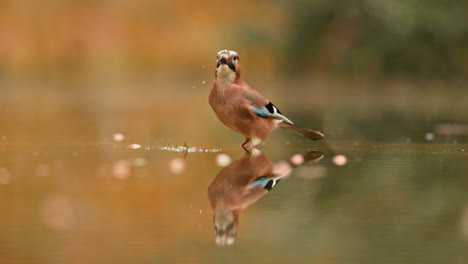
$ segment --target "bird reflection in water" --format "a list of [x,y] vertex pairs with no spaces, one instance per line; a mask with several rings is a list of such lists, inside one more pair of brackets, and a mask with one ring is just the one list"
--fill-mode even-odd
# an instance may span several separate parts
[[318,151],[312,151],[304,155],[295,155],[288,161],[282,161],[274,164],[269,161],[267,157],[258,150],[255,150],[251,153],[247,152],[243,157],[224,168],[219,172],[211,184],[208,189],[208,195],[213,212],[213,217],[215,236],[215,240],[218,245],[232,245],[235,240],[240,213],[267,193],[283,178],[289,175],[293,168],[312,161],[318,161],[323,157],[323,153]]

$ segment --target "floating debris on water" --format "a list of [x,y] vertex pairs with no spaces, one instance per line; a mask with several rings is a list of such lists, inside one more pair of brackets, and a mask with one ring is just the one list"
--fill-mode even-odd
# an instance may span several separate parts
[[141,145],[137,144],[131,144],[127,146],[127,148],[132,149],[137,149],[141,148]]
[[214,153],[220,152],[223,150],[219,148],[210,149],[204,148],[199,148],[192,146],[180,146],[176,145],[171,147],[170,146],[166,147],[161,147],[161,150],[166,150],[180,153],[181,152],[190,153],[197,152],[216,152]]
[[205,84],[205,80],[203,80],[202,84],[204,85]]
[[162,147],[161,150],[167,150],[177,152],[196,152],[196,148],[195,147],[187,146],[178,146],[176,145],[172,147]]
[[124,140],[125,138],[126,137],[122,134],[120,133],[117,133],[113,134],[113,140],[117,142],[120,142]]
[[338,166],[342,166],[346,165],[347,161],[347,157],[344,155],[340,154],[333,157],[333,163]]

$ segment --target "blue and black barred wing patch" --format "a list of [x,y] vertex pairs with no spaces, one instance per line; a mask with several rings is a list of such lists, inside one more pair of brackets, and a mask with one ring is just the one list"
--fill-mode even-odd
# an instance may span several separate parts
[[251,107],[252,111],[256,114],[263,117],[267,117],[277,119],[282,121],[285,123],[293,125],[293,122],[287,118],[281,113],[277,107],[270,102],[262,109],[258,109],[254,107]]

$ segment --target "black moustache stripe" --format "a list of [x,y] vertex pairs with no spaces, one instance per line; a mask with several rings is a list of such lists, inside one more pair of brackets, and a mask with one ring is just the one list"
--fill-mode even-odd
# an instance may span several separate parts
[[228,61],[227,64],[229,68],[235,72],[236,72],[236,68],[234,64],[230,61]]

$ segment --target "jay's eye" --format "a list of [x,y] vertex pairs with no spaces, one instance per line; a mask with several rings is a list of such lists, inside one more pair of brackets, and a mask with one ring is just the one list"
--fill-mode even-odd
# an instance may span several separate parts
[[234,56],[233,59],[233,60],[237,60],[238,58],[238,56]]

